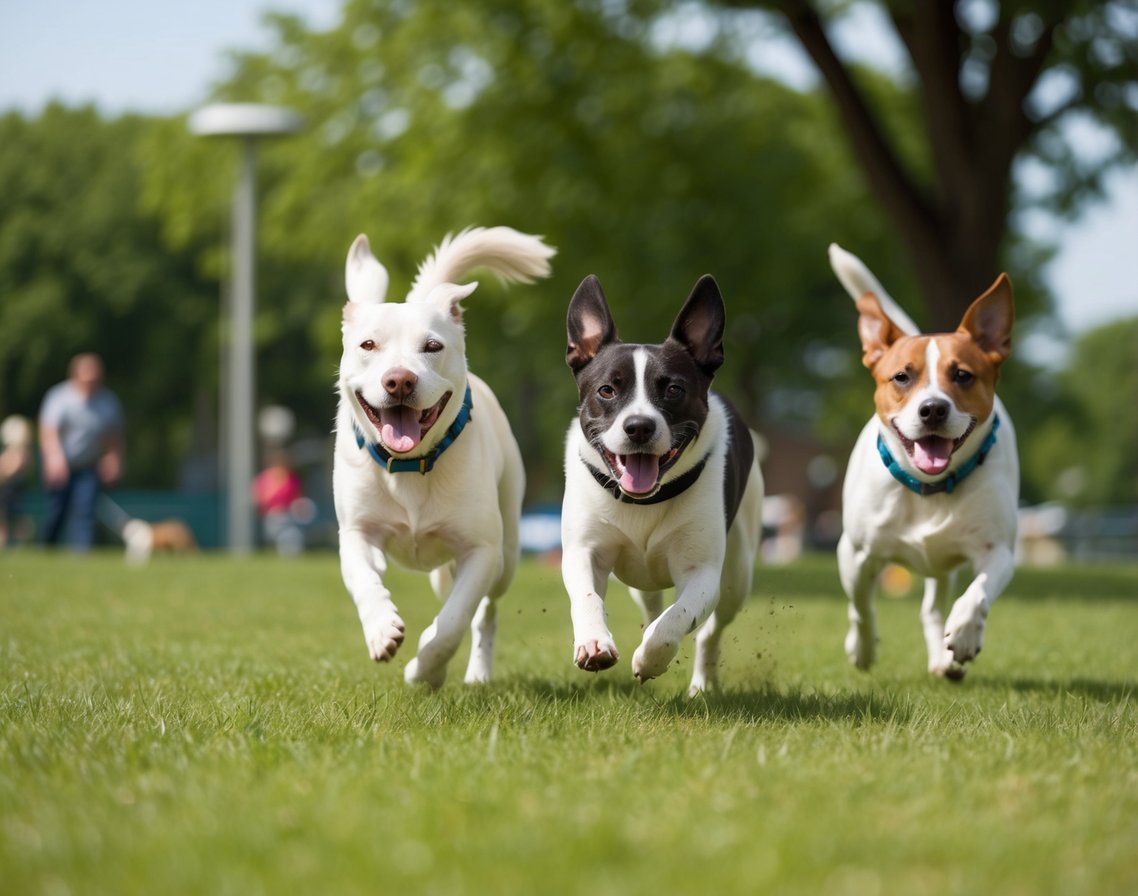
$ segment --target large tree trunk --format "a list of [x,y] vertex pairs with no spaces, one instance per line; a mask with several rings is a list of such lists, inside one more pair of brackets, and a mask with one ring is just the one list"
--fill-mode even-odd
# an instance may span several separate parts
[[954,330],[967,307],[998,276],[1002,242],[1007,226],[1012,164],[1038,123],[1030,120],[1023,105],[1050,50],[1055,23],[1047,22],[1028,53],[1020,46],[1013,52],[1010,41],[1011,22],[1004,8],[992,34],[997,46],[989,66],[987,92],[981,100],[966,96],[961,85],[964,37],[956,20],[953,0],[931,0],[890,6],[890,15],[920,78],[925,126],[932,162],[933,182],[919,184],[902,164],[844,62],[835,53],[820,18],[809,0],[779,0],[777,5],[826,82],[855,155],[866,176],[870,188],[895,225],[900,243],[911,260],[924,300],[924,314],[916,314],[928,331]]

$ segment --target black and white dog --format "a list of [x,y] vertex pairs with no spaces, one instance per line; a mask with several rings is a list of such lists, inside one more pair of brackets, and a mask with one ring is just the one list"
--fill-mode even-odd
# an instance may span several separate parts
[[[598,671],[613,666],[620,657],[605,617],[604,598],[610,572],[627,584],[645,615],[644,636],[632,659],[632,672],[642,682],[662,674],[677,653],[683,636],[703,625],[696,638],[697,652],[689,692],[694,695],[716,684],[720,636],[749,592],[760,535],[763,482],[757,459],[756,437],[726,401],[708,389],[723,360],[724,305],[715,279],[706,275],[697,282],[664,343],[655,345],[621,343],[598,279],[590,275],[579,286],[569,306],[567,360],[579,388],[579,419],[570,426],[566,454],[566,487],[562,513],[563,579],[570,598],[574,635],[574,661],[583,671]],[[676,586],[676,601],[663,612],[661,589]]]

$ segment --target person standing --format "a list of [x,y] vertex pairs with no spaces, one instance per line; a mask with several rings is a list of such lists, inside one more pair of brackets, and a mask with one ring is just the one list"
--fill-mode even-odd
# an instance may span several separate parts
[[19,516],[22,495],[26,481],[30,476],[33,465],[33,427],[28,419],[19,415],[12,415],[5,418],[0,425],[0,550],[5,549],[13,538],[20,540],[22,536]]
[[68,379],[51,388],[46,394],[40,410],[39,423],[44,484],[47,500],[44,540],[49,545],[58,544],[70,516],[69,544],[74,550],[85,551],[93,544],[96,500],[101,486],[113,486],[121,477],[123,466],[123,412],[117,396],[103,385],[104,368],[101,358],[92,352],[76,355],[70,362]]

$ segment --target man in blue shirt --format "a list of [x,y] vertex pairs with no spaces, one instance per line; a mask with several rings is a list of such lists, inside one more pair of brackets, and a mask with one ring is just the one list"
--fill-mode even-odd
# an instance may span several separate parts
[[44,542],[52,546],[60,541],[70,510],[71,522],[68,544],[79,551],[88,550],[93,542],[96,500],[101,485],[113,485],[121,476],[123,464],[123,412],[117,397],[103,385],[103,364],[98,354],[86,353],[72,358],[67,380],[51,388],[44,398],[39,417],[40,440],[47,505]]

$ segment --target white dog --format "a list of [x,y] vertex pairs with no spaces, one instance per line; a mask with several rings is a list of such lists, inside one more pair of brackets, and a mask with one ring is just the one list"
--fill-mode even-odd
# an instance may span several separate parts
[[[843,489],[843,532],[837,549],[842,583],[850,602],[846,653],[853,664],[865,670],[874,662],[877,639],[872,594],[885,563],[901,563],[927,579],[921,613],[930,673],[958,680],[965,675],[964,663],[980,654],[987,614],[1013,575],[1019,479],[1015,434],[1010,417],[994,392],[1000,366],[1010,353],[1014,306],[1011,284],[1004,274],[969,307],[955,333],[922,335],[857,257],[831,244],[830,263],[842,284],[857,303],[863,362],[876,380],[876,414],[861,432],[850,458]],[[970,563],[975,577],[945,618],[954,571]]]
[[344,308],[333,487],[339,530],[342,578],[356,605],[370,657],[379,662],[391,660],[404,639],[405,626],[383,580],[390,556],[409,568],[426,571],[443,607],[419,640],[418,655],[405,666],[405,680],[440,687],[467,626],[472,628],[473,646],[465,678],[468,684],[490,680],[496,619],[494,602],[511,582],[519,556],[518,530],[524,483],[522,458],[504,413],[487,385],[467,370],[460,303],[478,284],[455,284],[473,268],[487,267],[505,281],[527,282],[549,275],[549,260],[555,252],[538,238],[501,227],[471,229],[445,239],[421,266],[404,304],[385,303],[388,275],[361,234],[350,247],[346,263],[347,304]]

